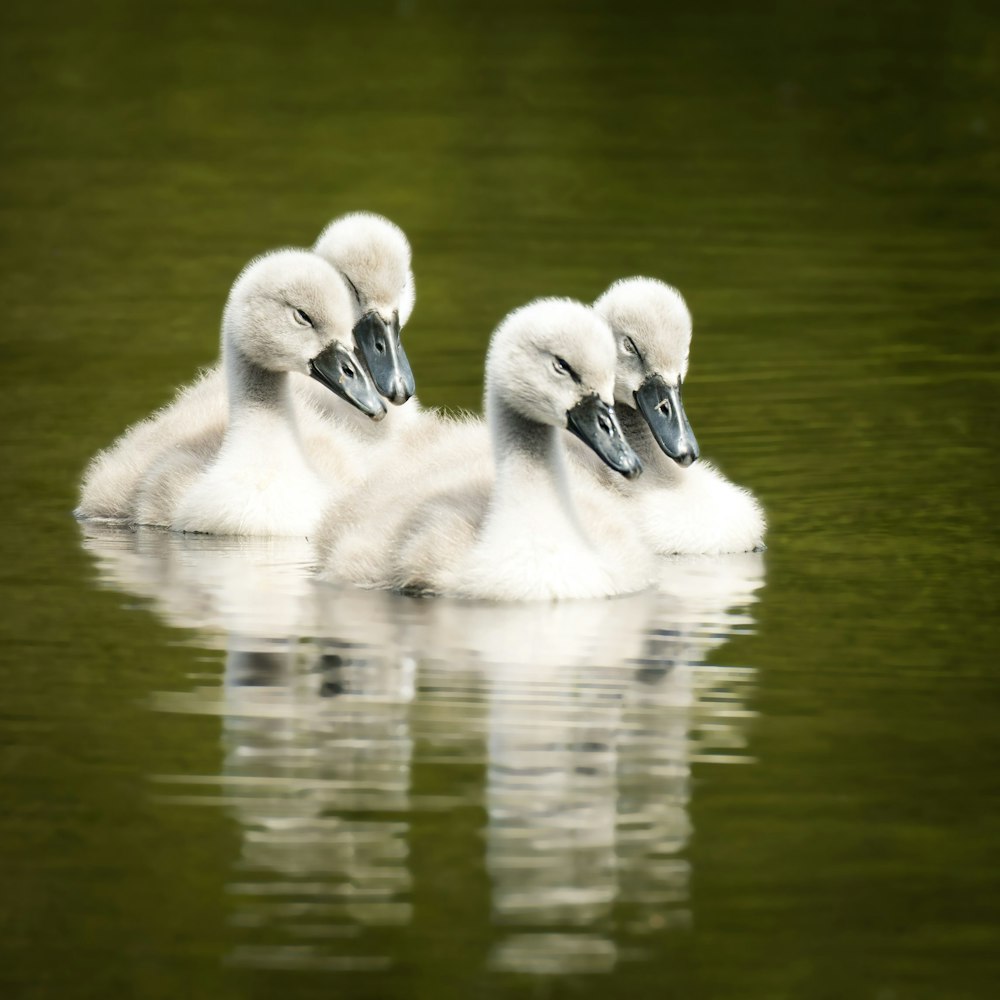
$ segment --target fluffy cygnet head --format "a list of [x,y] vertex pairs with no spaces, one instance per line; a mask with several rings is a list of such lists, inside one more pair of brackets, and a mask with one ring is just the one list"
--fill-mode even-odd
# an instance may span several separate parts
[[412,311],[414,300],[414,287],[411,266],[411,248],[403,230],[387,219],[374,213],[354,212],[335,219],[322,231],[313,248],[315,252],[331,263],[347,280],[356,292],[356,305],[362,313],[373,309],[389,321],[398,310],[400,325],[405,325]]
[[400,331],[412,312],[415,294],[409,242],[399,227],[383,217],[372,213],[358,212],[343,216],[330,223],[319,236],[313,250],[336,268],[347,282],[353,296],[355,313],[354,338],[380,392],[394,403],[404,403],[415,391],[413,375],[400,341]]
[[223,315],[223,348],[226,353],[234,350],[254,367],[271,372],[295,372],[312,376],[376,420],[386,412],[365,370],[352,350],[353,312],[349,293],[336,271],[323,259],[305,250],[290,249],[271,252],[252,261],[241,273],[231,289]]
[[634,277],[617,281],[595,302],[594,309],[612,328],[617,354],[615,397],[617,402],[641,410],[663,452],[683,466],[689,465],[699,457],[698,445],[683,408],[681,385],[687,373],[692,329],[691,314],[678,290],[656,279]]
[[649,372],[654,371],[671,384],[681,383],[687,374],[692,328],[691,315],[682,296],[676,289],[656,279],[633,277],[616,281],[594,302],[594,308],[613,330],[619,359],[616,375],[616,399],[633,406],[633,396]]
[[639,460],[625,439],[613,409],[614,395],[615,345],[607,324],[589,307],[569,299],[539,299],[510,313],[493,334],[486,361],[486,405],[493,422],[493,411],[500,403],[531,423],[570,428],[611,467],[630,478],[642,471]]

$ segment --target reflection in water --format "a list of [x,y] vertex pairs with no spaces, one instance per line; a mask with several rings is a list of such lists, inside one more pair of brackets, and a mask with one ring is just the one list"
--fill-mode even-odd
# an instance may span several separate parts
[[[227,652],[223,775],[226,802],[244,830],[239,879],[229,887],[237,900],[236,920],[249,937],[236,958],[255,964],[297,964],[322,957],[316,942],[356,936],[358,929],[408,924],[411,916],[407,854],[410,766],[412,754],[408,715],[413,688],[411,664],[321,643],[293,643],[279,654],[261,649],[262,640],[239,638]],[[354,955],[352,966],[379,967],[383,958]],[[274,930],[281,931],[282,944],[274,944]]]
[[[751,669],[706,666],[707,655],[733,633],[753,626],[746,610],[764,579],[761,556],[664,562],[660,591],[611,601],[513,605],[417,599],[317,585],[309,578],[309,554],[295,543],[180,537],[155,531],[125,532],[84,527],[84,544],[97,558],[103,583],[147,598],[169,623],[200,630],[199,644],[226,649],[223,684],[158,695],[154,704],[164,711],[218,714],[222,721],[223,759],[217,774],[157,776],[169,804],[222,805],[239,823],[243,843],[229,885],[239,940],[233,962],[267,967],[379,969],[394,960],[393,928],[412,927],[414,879],[438,885],[451,872],[413,872],[409,852],[411,823],[418,813],[473,802],[486,810],[485,863],[491,885],[491,967],[501,971],[552,973],[607,971],[626,955],[638,959],[643,936],[689,922],[691,763],[744,761],[742,727]],[[484,761],[486,785],[445,798],[414,794],[411,775],[415,764],[435,768]]]
[[681,856],[691,830],[688,810],[690,758],[717,748],[734,749],[742,743],[733,723],[742,715],[729,698],[720,701],[716,668],[698,669],[708,651],[747,620],[726,610],[736,595],[745,600],[761,582],[759,556],[748,560],[679,563],[665,567],[664,592],[624,600],[506,608],[439,605],[448,655],[467,654],[480,666],[488,716],[487,865],[491,877],[493,921],[502,928],[491,958],[495,968],[508,971],[567,972],[603,971],[615,966],[620,940],[687,921],[688,864]]

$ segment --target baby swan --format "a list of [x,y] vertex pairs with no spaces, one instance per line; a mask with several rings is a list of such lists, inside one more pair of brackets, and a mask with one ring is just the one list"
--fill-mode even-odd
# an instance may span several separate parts
[[414,377],[399,336],[413,309],[415,294],[410,245],[402,230],[384,217],[365,212],[356,212],[337,218],[323,230],[313,248],[314,252],[332,264],[346,280],[354,295],[356,318],[353,332],[356,346],[380,394],[396,406],[405,403],[415,392]]
[[621,496],[649,543],[660,554],[717,554],[747,551],[762,547],[765,531],[763,510],[750,492],[733,484],[717,470],[699,459],[699,448],[682,405],[681,386],[687,372],[692,331],[691,317],[683,298],[675,289],[655,279],[636,277],[616,281],[594,304],[594,309],[611,326],[618,353],[615,383],[616,410],[626,436],[642,461],[645,472],[641,482],[624,484],[609,476],[586,455],[588,468]]
[[[413,312],[414,294],[410,244],[401,230],[389,220],[371,213],[352,213],[334,220],[324,229],[313,250],[339,270],[349,287],[352,322],[367,353],[361,360],[378,379],[382,393],[399,405],[413,390],[413,375],[399,341],[399,329]],[[96,455],[84,473],[77,515],[83,518],[134,522],[139,486],[154,464],[180,442],[196,436],[221,438],[227,423],[226,379],[220,363],[180,390],[172,401],[145,419],[130,426],[113,444]],[[311,379],[293,379],[293,398],[301,418],[310,417],[314,409],[329,422],[328,432],[338,437],[345,446],[353,440],[359,447],[357,471],[368,448],[386,438],[387,424],[404,427],[418,408],[415,400],[407,407],[394,407],[395,421],[383,421],[379,426]],[[371,314],[383,318],[396,339],[371,335]]]
[[309,536],[331,495],[331,484],[317,473],[304,452],[290,392],[289,373],[308,375],[375,420],[384,416],[385,407],[351,348],[352,313],[349,290],[328,263],[304,250],[282,250],[257,258],[240,274],[229,295],[222,319],[221,354],[228,390],[228,421],[220,442],[215,432],[193,436],[174,445],[152,466],[138,490],[136,522],[162,525],[178,531],[234,535]]
[[486,359],[485,406],[494,459],[484,463],[476,422],[444,424],[436,441],[418,452],[397,450],[375,471],[350,504],[327,519],[320,534],[325,577],[364,585],[471,598],[516,600],[602,597],[644,589],[648,579],[648,554],[610,494],[585,482],[571,495],[564,459],[563,428],[571,430],[615,472],[630,478],[641,472],[640,462],[624,438],[613,408],[615,347],[606,324],[587,306],[565,299],[541,299],[511,313],[494,332]]

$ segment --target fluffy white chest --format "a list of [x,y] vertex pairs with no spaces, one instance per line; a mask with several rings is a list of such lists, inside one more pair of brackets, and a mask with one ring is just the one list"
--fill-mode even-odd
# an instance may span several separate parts
[[599,597],[618,591],[618,586],[600,554],[581,531],[572,512],[568,512],[550,495],[528,490],[519,504],[505,504],[492,511],[483,527],[482,533],[457,572],[461,590],[465,595],[517,600]]
[[203,472],[180,499],[173,526],[176,530],[238,535],[308,536],[315,530],[331,492],[303,456],[294,435],[281,427],[241,428],[230,435],[214,462]]

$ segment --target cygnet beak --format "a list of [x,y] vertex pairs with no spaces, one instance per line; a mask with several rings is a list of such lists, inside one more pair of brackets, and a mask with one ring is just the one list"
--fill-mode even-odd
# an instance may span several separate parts
[[683,407],[680,386],[670,386],[659,374],[648,375],[634,396],[636,405],[648,424],[661,450],[680,465],[686,467],[692,464],[700,455],[699,447]]
[[592,393],[585,397],[567,412],[567,428],[588,445],[608,466],[629,479],[637,477],[642,471],[641,463],[637,455],[625,438],[614,408]]
[[309,363],[309,375],[376,421],[382,419],[386,413],[386,408],[367,373],[353,352],[334,340]]
[[403,349],[399,336],[400,326],[397,312],[389,323],[374,311],[370,311],[359,320],[353,331],[355,342],[380,394],[396,405],[406,402],[415,392],[415,380],[408,360]]

